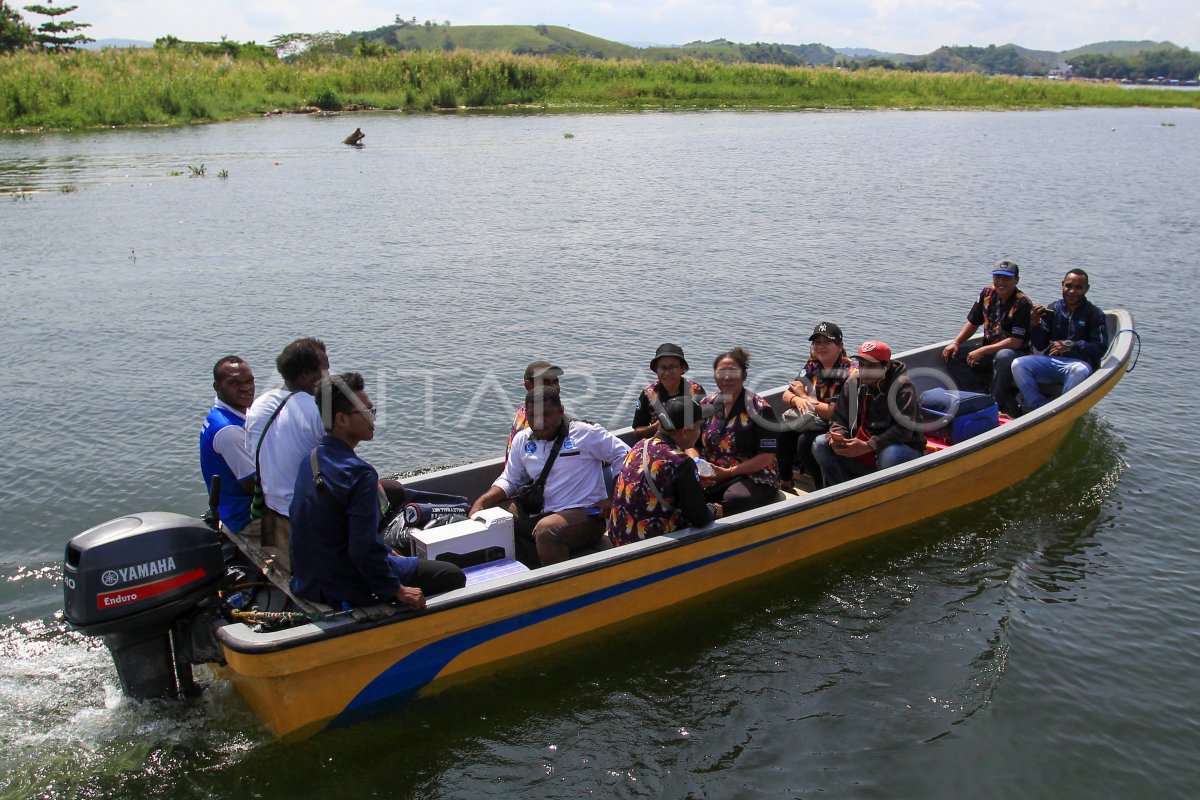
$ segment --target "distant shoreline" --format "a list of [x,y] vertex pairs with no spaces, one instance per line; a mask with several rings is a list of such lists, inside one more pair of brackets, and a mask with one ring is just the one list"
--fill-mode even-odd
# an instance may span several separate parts
[[676,62],[607,61],[563,56],[546,57],[474,52],[403,52],[372,58],[331,58],[293,63],[273,60],[199,56],[160,50],[108,50],[62,54],[18,53],[0,57],[0,129],[20,132],[170,125],[231,120],[282,112],[489,110],[602,111],[710,109],[767,110],[980,109],[1000,110],[1097,106],[1200,107],[1200,94],[1080,81],[1059,81],[961,73],[922,73],[725,63],[684,59]]

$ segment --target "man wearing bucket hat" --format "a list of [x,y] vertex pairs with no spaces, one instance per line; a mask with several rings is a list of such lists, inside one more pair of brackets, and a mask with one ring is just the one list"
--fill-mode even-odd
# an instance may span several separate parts
[[[550,387],[557,392],[559,388],[559,380],[563,373],[562,369],[544,360],[534,360],[525,367],[523,380],[526,394],[537,387],[544,386]],[[526,411],[526,406],[523,402],[515,411],[506,446],[506,457],[511,448],[513,439],[518,432],[529,427]]]
[[827,431],[835,402],[855,367],[847,356],[840,327],[827,320],[815,326],[810,337],[810,356],[801,371],[784,392],[782,398],[786,409],[782,416],[784,427],[780,434],[776,452],[782,490],[793,490],[793,465],[796,461],[811,478],[816,489],[823,488],[824,483],[819,467],[812,454],[812,446],[817,436]]
[[829,433],[818,436],[813,445],[813,454],[820,466],[826,486],[830,486],[878,470],[886,469],[919,457],[924,453],[925,437],[919,426],[919,409],[917,393],[903,363],[892,359],[890,347],[881,341],[868,340],[858,348],[858,373],[848,379],[842,392],[835,402]]
[[[943,351],[943,358],[958,388],[973,391],[990,392],[1002,411],[1015,412],[1012,388],[1012,361],[1025,352],[1031,329],[1032,300],[1018,289],[1019,267],[1013,260],[1003,259],[996,263],[992,271],[992,285],[984,288],[967,316],[967,321],[956,337]],[[981,324],[984,328],[982,342],[967,344]]]
[[706,413],[714,406],[703,406],[693,397],[677,397],[666,401],[659,416],[659,429],[631,449],[615,481],[613,503],[607,525],[607,532],[614,545],[623,545],[690,526],[702,527],[721,515],[721,505],[708,502],[697,476],[697,463],[684,451],[696,445]]
[[659,419],[665,404],[670,399],[686,395],[697,398],[705,396],[705,390],[700,384],[684,377],[689,368],[681,347],[671,343],[663,343],[657,349],[654,357],[650,362],[650,370],[657,375],[657,380],[643,389],[638,398],[632,424],[637,439],[655,435],[659,429]]

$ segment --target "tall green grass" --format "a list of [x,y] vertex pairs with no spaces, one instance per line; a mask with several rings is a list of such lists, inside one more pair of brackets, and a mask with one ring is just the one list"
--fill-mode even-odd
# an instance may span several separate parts
[[605,61],[572,57],[539,57],[471,52],[404,52],[380,58],[328,58],[287,63],[273,60],[238,60],[159,50],[107,50],[58,54],[18,53],[0,57],[0,128],[69,128],[158,124],[231,119],[272,110],[313,106],[331,110],[349,107],[420,110],[448,107],[492,108],[513,105],[599,109],[648,108],[1039,108],[1061,106],[1200,106],[1200,93],[1136,90],[1092,83],[1039,81],[968,74],[923,74],[875,70],[858,72],[685,60],[675,62]]

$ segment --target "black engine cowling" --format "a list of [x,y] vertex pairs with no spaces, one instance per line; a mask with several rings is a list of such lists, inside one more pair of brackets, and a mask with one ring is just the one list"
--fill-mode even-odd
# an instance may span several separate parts
[[188,661],[180,656],[179,645],[188,632],[181,627],[198,606],[215,597],[226,573],[221,536],[197,518],[163,512],[150,512],[113,519],[77,535],[67,544],[64,569],[65,616],[70,624],[82,633],[101,637],[111,652],[125,694],[135,698],[170,697],[196,691]]

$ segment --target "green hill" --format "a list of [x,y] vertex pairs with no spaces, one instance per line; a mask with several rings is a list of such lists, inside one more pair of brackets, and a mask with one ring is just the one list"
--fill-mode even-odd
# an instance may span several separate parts
[[352,33],[353,38],[361,37],[401,50],[445,50],[464,49],[538,55],[573,54],[608,59],[641,57],[641,51],[637,48],[575,31],[565,27],[541,25],[474,25],[456,26],[406,23],[386,26],[370,31]]
[[1158,42],[1145,40],[1141,41],[1110,41],[1091,44],[1063,52],[1059,54],[1060,59],[1065,61],[1075,56],[1082,55],[1105,55],[1126,57],[1152,50],[1180,50],[1178,46],[1168,41]]
[[805,44],[801,45],[762,43],[742,44],[723,39],[693,42],[679,46],[657,46],[640,48],[604,39],[560,26],[536,25],[451,26],[430,22],[424,24],[408,23],[389,25],[370,31],[352,33],[350,39],[360,38],[404,51],[469,49],[478,51],[538,55],[572,54],[604,59],[635,59],[670,62],[686,58],[695,58],[724,62],[768,63],[800,66],[832,63],[838,53],[824,44]]
[[1144,58],[1147,53],[1182,50],[1170,42],[1134,41],[1113,41],[1094,43],[1063,52],[1030,49],[1013,44],[979,46],[944,46],[926,55],[893,54],[889,56],[858,59],[839,53],[825,44],[739,43],[724,39],[691,42],[680,46],[635,47],[559,26],[543,25],[475,25],[453,26],[448,22],[439,24],[431,20],[418,24],[415,19],[352,34],[333,45],[333,52],[349,54],[353,43],[362,40],[371,46],[408,51],[466,50],[547,56],[571,55],[610,60],[635,59],[651,62],[674,62],[689,58],[727,63],[756,63],[795,66],[833,64],[858,68],[878,66],[932,72],[976,72],[986,74],[1046,74],[1061,64],[1086,56],[1084,60],[1100,58]]

